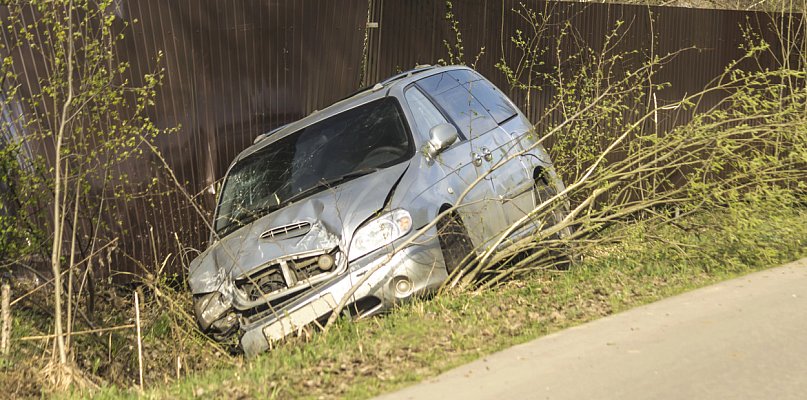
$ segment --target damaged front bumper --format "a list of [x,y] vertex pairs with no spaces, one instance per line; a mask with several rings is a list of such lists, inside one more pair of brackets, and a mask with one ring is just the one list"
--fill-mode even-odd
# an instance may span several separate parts
[[447,277],[437,240],[426,240],[423,244],[411,245],[398,251],[389,257],[391,246],[386,246],[350,263],[347,267],[347,271],[318,286],[314,286],[295,300],[279,308],[266,310],[250,317],[241,317],[240,326],[244,333],[241,339],[241,344],[245,354],[251,356],[268,350],[272,343],[298,331],[303,327],[316,321],[323,322],[357,283],[364,279],[366,274],[373,273],[355,292],[347,302],[345,310],[358,317],[364,317],[384,311],[400,301],[436,290]]

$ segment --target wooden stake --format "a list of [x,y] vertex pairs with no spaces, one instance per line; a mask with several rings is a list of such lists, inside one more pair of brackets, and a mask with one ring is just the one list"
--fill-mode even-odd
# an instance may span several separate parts
[[2,326],[0,334],[0,354],[5,355],[9,354],[10,344],[11,321],[10,302],[10,286],[7,282],[3,282],[0,297],[0,317],[2,320]]
[[138,352],[139,372],[139,385],[141,392],[143,389],[143,367],[142,348],[141,327],[140,320],[139,301],[139,297],[137,291],[135,291],[134,296],[135,307],[136,315],[136,324]]

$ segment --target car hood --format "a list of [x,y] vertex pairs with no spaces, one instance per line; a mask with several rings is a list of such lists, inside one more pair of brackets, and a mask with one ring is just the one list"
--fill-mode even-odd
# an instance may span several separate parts
[[[336,247],[346,249],[356,229],[366,220],[383,208],[390,192],[410,163],[403,163],[352,180],[335,187],[315,194],[260,218],[231,233],[211,246],[191,262],[188,282],[194,294],[205,293],[221,289],[224,282],[238,278],[269,261],[283,257],[321,250],[330,250]],[[265,239],[269,231],[283,231],[283,227],[293,227],[300,223],[309,224],[310,228]]]

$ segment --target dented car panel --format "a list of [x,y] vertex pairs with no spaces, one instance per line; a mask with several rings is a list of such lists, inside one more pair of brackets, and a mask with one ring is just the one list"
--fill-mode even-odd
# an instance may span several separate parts
[[[364,281],[347,300],[347,311],[359,318],[382,312],[403,301],[435,291],[448,277],[447,263],[436,226],[419,233],[446,208],[462,202],[458,212],[471,243],[482,250],[508,224],[524,216],[537,201],[534,189],[537,175],[556,190],[563,189],[542,146],[536,146],[529,122],[513,103],[479,75],[466,67],[443,67],[409,71],[255,140],[255,144],[238,156],[229,169],[219,201],[209,247],[191,263],[189,282],[194,298],[194,310],[201,329],[219,339],[239,332],[245,354],[256,354],[270,348],[272,343],[312,323],[323,322],[358,282]],[[476,108],[470,115],[486,114],[488,119],[464,121],[461,106],[466,103]],[[402,247],[414,235],[420,235],[412,243]],[[436,126],[445,131],[434,137]],[[529,228],[514,235],[529,234]]]
[[[434,241],[427,245],[409,246],[393,255],[383,268],[378,270],[357,289],[348,303],[355,304],[354,313],[360,318],[385,311],[398,302],[409,299],[416,294],[435,292],[447,277],[446,270],[436,260],[441,260],[440,250]],[[271,312],[242,326],[245,332],[241,339],[242,348],[247,355],[254,355],[269,349],[271,340],[278,340],[287,335],[295,333],[302,327],[310,323],[327,317],[336,305],[351,289],[359,281],[379,264],[384,262],[391,249],[386,248],[355,262],[348,273],[340,279],[334,280],[301,298],[284,308],[280,317]],[[326,298],[330,307],[317,309],[312,303]],[[293,315],[307,308],[314,308],[306,314],[306,319],[294,319]],[[272,334],[267,334],[267,329],[271,330]]]
[[[383,207],[387,195],[408,165],[402,164],[357,179],[341,186],[326,190],[254,221],[218,241],[193,261],[193,279],[188,280],[194,294],[216,290],[225,276],[233,281],[265,262],[306,252],[347,247],[342,238],[348,238],[359,225]],[[300,237],[265,237],[275,228],[298,223],[307,223],[312,225],[311,229]]]

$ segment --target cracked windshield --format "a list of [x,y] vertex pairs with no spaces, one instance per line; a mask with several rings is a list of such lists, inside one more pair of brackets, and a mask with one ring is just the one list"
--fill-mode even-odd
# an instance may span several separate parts
[[232,167],[224,186],[215,227],[218,234],[224,235],[294,201],[363,175],[401,162],[411,157],[413,146],[401,116],[399,107],[394,99],[388,98],[366,104],[336,115],[302,129],[270,144],[245,158]]

